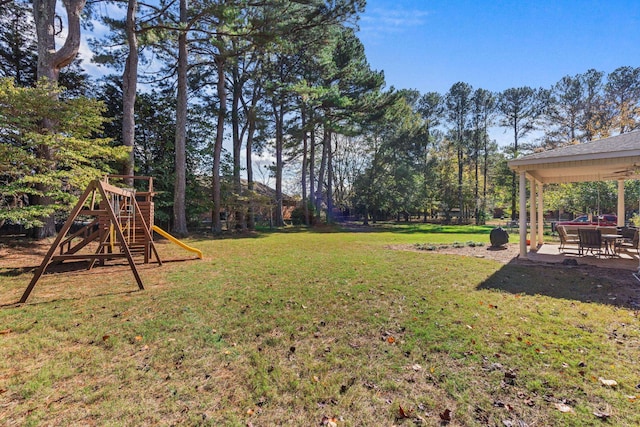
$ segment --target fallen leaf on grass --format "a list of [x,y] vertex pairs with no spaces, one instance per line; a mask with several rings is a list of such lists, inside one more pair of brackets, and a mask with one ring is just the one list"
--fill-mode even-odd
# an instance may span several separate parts
[[389,336],[387,339],[387,342],[391,344],[395,343],[395,338],[393,336]]
[[107,341],[110,337],[109,335],[103,335],[102,339],[103,341]]
[[141,336],[136,336],[135,339],[136,341],[140,341],[144,338]]
[[412,367],[413,370],[417,372],[417,371],[421,371],[422,370],[422,366],[418,364],[414,364]]
[[603,420],[607,420],[610,416],[610,414],[605,412],[598,411],[594,411],[593,414],[595,416]]
[[606,386],[613,387],[617,386],[618,385],[617,381],[608,379],[605,379],[601,377],[598,378],[598,379],[600,383]]
[[407,412],[400,404],[398,410],[399,414],[398,418],[401,419],[406,419],[411,418],[413,410],[408,410]]
[[441,420],[444,421],[448,422],[451,421],[451,412],[449,409],[445,409],[444,412],[443,412],[439,414]]
[[13,331],[10,328],[8,329],[0,330],[0,335],[6,335],[11,333]]
[[561,403],[555,403],[554,405],[560,412],[567,413],[574,413],[574,410],[568,405]]
[[320,423],[321,426],[333,427],[337,427],[337,418],[334,417],[330,418],[324,415]]

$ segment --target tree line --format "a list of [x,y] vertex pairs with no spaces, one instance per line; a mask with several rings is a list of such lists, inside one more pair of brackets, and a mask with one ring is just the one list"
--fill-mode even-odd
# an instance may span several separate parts
[[[86,3],[82,0],[66,0],[67,21],[55,16],[55,0],[0,2],[0,76],[13,80],[3,81],[0,106],[2,165],[0,172],[0,219],[35,227],[40,237],[53,234],[56,214],[63,216],[86,180],[111,172],[154,176],[157,190],[157,220],[168,223],[175,234],[183,235],[210,211],[212,231],[221,232],[223,211],[238,229],[254,228],[256,215],[266,203],[271,205],[276,225],[282,225],[285,186],[300,197],[294,218],[303,223],[336,220],[338,215],[359,215],[364,221],[420,215],[426,220],[435,215],[480,223],[499,208],[516,218],[516,176],[506,168],[506,160],[526,153],[633,131],[639,126],[640,68],[621,67],[608,74],[594,70],[563,78],[550,88],[512,88],[496,93],[458,81],[444,94],[386,87],[383,72],[371,69],[357,34],[357,19],[365,5],[365,0],[270,0],[162,1],[148,5],[134,0]],[[550,206],[582,213],[596,205],[609,209],[609,183],[558,186],[547,192]],[[86,75],[76,59],[82,28],[98,24],[110,30],[92,39],[93,61],[104,65],[112,74],[96,79]],[[256,191],[254,157],[268,152],[274,159],[269,171],[276,185],[273,201]],[[510,134],[513,142],[500,148],[489,134],[497,126]],[[57,51],[52,35],[62,29],[66,25],[67,37]],[[75,112],[73,122],[54,115],[53,111]],[[51,102],[60,108],[35,108]],[[63,140],[69,135],[83,144]],[[28,114],[31,123],[16,119]],[[71,124],[83,124],[76,134]]]

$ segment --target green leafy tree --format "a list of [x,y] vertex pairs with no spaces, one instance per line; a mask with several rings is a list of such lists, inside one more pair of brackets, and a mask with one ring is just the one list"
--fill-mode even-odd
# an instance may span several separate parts
[[[7,220],[29,227],[40,227],[43,222],[42,218],[51,217],[57,212],[64,213],[72,207],[79,192],[83,190],[90,181],[112,171],[112,166],[127,156],[127,150],[121,147],[117,148],[109,146],[110,139],[93,137],[95,132],[99,132],[104,121],[101,114],[104,108],[103,104],[95,100],[82,97],[58,100],[60,91],[44,81],[34,88],[22,88],[15,85],[12,79],[0,79],[0,158],[4,159],[0,167],[0,221]],[[35,155],[42,146],[48,147],[52,157],[41,157]],[[49,199],[52,203],[38,204],[35,196]],[[50,126],[41,125],[46,120]]]

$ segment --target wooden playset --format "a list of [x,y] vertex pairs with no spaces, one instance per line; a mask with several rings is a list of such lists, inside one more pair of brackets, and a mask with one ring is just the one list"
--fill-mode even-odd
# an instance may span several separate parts
[[[153,256],[158,265],[163,265],[152,238],[154,230],[186,249],[197,253],[200,259],[203,255],[199,250],[189,247],[154,225],[153,181],[152,177],[111,175],[101,180],[93,180],[79,199],[20,299],[20,303],[24,303],[40,278],[50,266],[69,261],[88,261],[90,270],[97,262],[101,265],[110,260],[126,258],[140,290],[144,287],[134,261],[134,256],[142,257],[144,263],[150,263]],[[137,191],[132,188],[123,188],[110,184],[110,180],[142,180],[147,182],[147,191]],[[72,227],[79,223],[83,226],[73,233]]]

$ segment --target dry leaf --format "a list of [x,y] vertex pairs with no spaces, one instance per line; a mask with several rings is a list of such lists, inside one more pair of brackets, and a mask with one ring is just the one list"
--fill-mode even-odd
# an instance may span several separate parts
[[136,341],[140,341],[144,338],[141,336],[136,336],[135,339]]
[[105,341],[109,339],[111,337],[108,335],[103,335],[102,340]]
[[246,413],[248,414],[246,415],[253,415],[255,411],[253,410],[255,409],[250,409],[252,408],[248,409]]
[[334,417],[330,418],[326,416],[323,416],[323,417],[320,424],[322,426],[333,427],[337,427],[337,419]]
[[448,422],[451,421],[451,412],[449,409],[445,409],[444,412],[443,412],[439,414],[441,420],[444,421]]
[[395,342],[395,338],[393,336],[389,336],[387,339],[388,343],[393,344]]
[[414,364],[412,367],[413,370],[417,372],[417,371],[421,371],[422,370],[422,366],[418,364]]
[[405,411],[401,405],[399,405],[399,419],[411,418],[411,412],[414,412],[410,410],[409,411]]
[[606,386],[614,387],[618,385],[617,381],[608,379],[605,379],[601,377],[600,377],[597,379],[601,382],[600,383]]
[[594,410],[593,415],[600,419],[605,420],[609,418],[611,414],[599,411],[595,411]]
[[568,405],[561,403],[555,403],[554,405],[560,412],[567,413],[574,413],[574,410]]
[[8,334],[12,332],[12,331],[9,327],[9,329],[0,330],[0,335],[4,335]]

